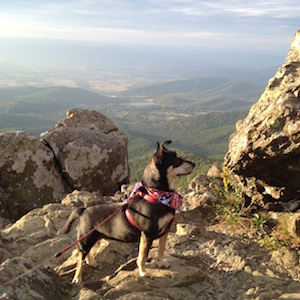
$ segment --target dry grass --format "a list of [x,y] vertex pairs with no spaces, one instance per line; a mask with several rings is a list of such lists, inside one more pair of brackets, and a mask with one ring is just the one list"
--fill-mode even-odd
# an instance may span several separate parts
[[227,170],[223,170],[223,174],[222,174],[224,186],[220,187],[214,186],[212,190],[218,200],[217,203],[213,204],[213,209],[215,213],[215,220],[221,224],[228,227],[233,231],[243,233],[257,238],[259,244],[270,250],[275,250],[283,246],[293,249],[300,249],[300,238],[291,234],[288,229],[288,221],[292,214],[290,213],[280,213],[276,219],[272,218],[270,213],[266,212],[261,212],[252,214],[244,208],[242,204],[244,200],[240,189],[233,175]]
[[284,213],[280,214],[277,220],[277,225],[273,230],[272,235],[277,238],[277,239],[282,241],[290,247],[290,248],[295,249],[299,249],[300,247],[300,237],[295,236],[290,234],[289,230],[288,229],[288,222],[291,216],[291,213]]

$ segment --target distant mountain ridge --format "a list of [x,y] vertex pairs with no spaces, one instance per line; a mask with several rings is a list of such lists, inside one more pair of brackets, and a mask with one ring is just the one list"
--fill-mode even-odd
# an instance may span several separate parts
[[1,113],[42,113],[46,112],[56,113],[62,111],[63,113],[70,108],[75,107],[83,107],[110,103],[111,99],[110,97],[100,95],[100,94],[79,88],[74,88],[61,86],[57,87],[39,87],[25,86],[23,87],[18,87],[0,88],[0,103]]
[[258,89],[262,91],[265,86],[264,84],[251,83],[230,79],[226,77],[208,77],[206,78],[196,78],[184,80],[180,80],[172,81],[164,83],[151,85],[135,88],[130,89],[124,94],[139,94],[137,93],[146,94],[157,95],[173,94],[177,93],[184,94],[204,93],[211,94],[220,93],[226,90],[228,95],[230,93],[234,95],[253,93],[253,91]]
[[36,93],[44,89],[42,88],[31,86],[17,86],[15,87],[1,87],[0,90],[0,104],[1,102],[12,101],[17,100],[18,97],[21,97]]
[[129,89],[127,93],[145,93],[159,95],[159,94],[182,93],[196,93],[203,92],[210,89],[215,87],[226,83],[231,80],[225,77],[221,77],[219,78],[197,78],[185,80],[179,80],[158,84],[145,86],[137,88]]
[[225,77],[209,77],[205,78],[196,78],[184,80],[179,80],[129,89],[124,95],[138,95],[141,97],[153,98],[156,103],[164,107],[173,107],[184,106],[189,109],[199,113],[201,111],[223,111],[249,107],[257,101],[264,90],[265,85],[256,83],[236,80]]

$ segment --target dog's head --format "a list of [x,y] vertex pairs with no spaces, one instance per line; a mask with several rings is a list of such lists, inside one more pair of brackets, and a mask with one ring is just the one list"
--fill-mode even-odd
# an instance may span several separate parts
[[161,144],[157,143],[157,149],[153,156],[151,161],[145,169],[143,177],[143,181],[146,186],[151,187],[158,189],[167,191],[174,190],[174,183],[177,176],[187,175],[192,172],[193,168],[195,167],[195,163],[184,159],[175,152],[167,149],[164,147],[172,142],[170,141],[166,141]]

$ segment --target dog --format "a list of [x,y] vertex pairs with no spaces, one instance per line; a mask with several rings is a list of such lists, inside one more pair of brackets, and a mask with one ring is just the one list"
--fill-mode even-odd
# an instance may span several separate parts
[[[74,221],[79,218],[77,229],[77,237],[78,239],[91,231],[89,235],[76,244],[79,251],[79,256],[74,277],[71,283],[77,283],[82,281],[82,268],[84,259],[89,266],[97,267],[97,263],[89,253],[92,247],[99,239],[104,238],[112,239],[124,242],[139,242],[139,252],[137,260],[137,264],[140,277],[150,276],[146,271],[146,263],[153,240],[159,239],[157,266],[160,268],[169,266],[163,259],[169,229],[174,221],[175,212],[180,206],[182,202],[181,196],[174,191],[174,183],[177,176],[190,174],[195,167],[195,163],[181,158],[176,152],[168,150],[165,146],[171,143],[171,141],[166,141],[161,144],[157,142],[157,148],[149,163],[146,167],[141,181],[135,185],[134,189],[124,205],[123,203],[98,205],[85,208],[78,208],[72,211],[66,223],[58,232],[58,234],[64,234],[70,231]],[[96,226],[103,221],[105,221],[100,227]]]

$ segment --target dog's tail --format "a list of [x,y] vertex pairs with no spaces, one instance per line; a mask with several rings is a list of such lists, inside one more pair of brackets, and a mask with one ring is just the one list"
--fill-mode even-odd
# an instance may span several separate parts
[[69,232],[70,231],[75,220],[80,217],[83,212],[84,212],[85,208],[81,207],[79,208],[74,209],[68,218],[67,222],[65,224],[62,228],[58,230],[57,235],[61,234],[65,234]]

